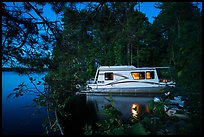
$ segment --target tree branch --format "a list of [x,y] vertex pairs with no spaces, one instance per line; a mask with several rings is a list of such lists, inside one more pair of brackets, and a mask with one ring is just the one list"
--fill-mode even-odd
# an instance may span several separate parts
[[55,33],[53,28],[52,28],[47,20],[46,21],[44,17],[42,17],[42,16],[35,7],[31,4],[29,3],[31,2],[26,2],[37,14],[45,23],[51,31],[55,37],[56,40],[59,41],[59,38],[58,38],[56,33]]
[[2,12],[2,16],[4,16],[13,21],[16,22],[23,24],[26,24],[24,25],[31,23],[28,21],[19,19],[15,17],[14,17],[7,12],[7,11],[3,9]]
[[[36,87],[35,82],[34,84],[32,80],[29,81],[32,81],[30,82],[34,85],[35,89],[45,97],[47,98],[46,94],[42,92]],[[29,78],[29,79],[32,78],[28,75],[30,74],[27,74]]]
[[59,122],[57,113],[56,108],[55,106],[55,113],[56,123],[61,133],[61,135],[65,135],[64,134],[63,130]]
[[[28,32],[24,33],[24,39],[19,47],[16,47],[19,49],[23,47],[26,41],[30,31],[30,27],[29,29],[30,25],[27,29],[27,31]],[[23,32],[24,32],[24,31],[23,30]]]

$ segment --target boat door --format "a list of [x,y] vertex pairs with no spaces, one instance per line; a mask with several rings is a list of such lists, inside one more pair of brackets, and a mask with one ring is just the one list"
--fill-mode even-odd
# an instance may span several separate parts
[[106,88],[105,75],[105,73],[103,71],[99,71],[97,76],[96,85],[96,89],[101,88]]

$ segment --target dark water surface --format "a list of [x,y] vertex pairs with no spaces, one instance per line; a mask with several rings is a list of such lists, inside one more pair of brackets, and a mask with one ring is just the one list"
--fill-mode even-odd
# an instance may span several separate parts
[[[47,117],[46,116],[46,111],[42,108],[32,106],[35,95],[25,95],[21,97],[7,99],[8,95],[13,92],[13,89],[19,87],[17,86],[23,82],[30,88],[34,88],[29,79],[27,75],[19,75],[18,73],[10,71],[3,71],[2,74],[2,133],[5,135],[38,135],[43,134],[44,130],[42,125],[44,121]],[[83,135],[83,128],[87,122],[90,123],[95,123],[99,119],[103,118],[103,109],[105,105],[110,104],[109,99],[109,95],[104,96],[90,95],[80,95],[74,97],[66,110],[72,115],[67,118],[60,118],[61,123],[64,127],[65,134],[70,134]],[[136,95],[124,96],[118,96],[112,95],[112,101],[114,102],[114,106],[122,113],[122,119],[126,121],[131,120],[132,116],[132,106],[135,104],[139,104],[140,108],[146,111],[146,106],[147,102],[154,98],[151,96],[140,96]],[[38,74],[34,73],[31,76],[38,81],[47,74],[47,72]],[[40,90],[44,90],[43,84],[37,87]]]
[[[46,113],[44,109],[45,108],[39,108],[35,106],[32,106],[35,95],[26,95],[16,98],[10,97],[12,98],[7,99],[8,95],[13,92],[13,89],[19,87],[17,86],[23,82],[30,88],[34,88],[35,87],[31,84],[27,75],[21,75],[15,72],[11,71],[2,71],[2,134],[5,135],[17,135],[36,134],[34,135],[43,134],[44,130],[42,124],[44,121],[46,117]],[[37,80],[42,80],[41,78],[45,76],[48,73],[46,72],[38,74],[34,73],[29,75],[31,76]],[[39,85],[37,89],[42,90],[44,89],[43,85]]]

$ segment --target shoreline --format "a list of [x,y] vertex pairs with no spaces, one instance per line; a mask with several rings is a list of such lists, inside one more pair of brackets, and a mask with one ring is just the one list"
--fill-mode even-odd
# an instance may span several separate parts
[[15,71],[19,72],[20,70],[20,72],[33,71],[37,71],[40,72],[38,71],[43,72],[48,71],[48,68],[41,69],[41,70],[33,68],[32,69],[30,68],[2,68],[2,71]]

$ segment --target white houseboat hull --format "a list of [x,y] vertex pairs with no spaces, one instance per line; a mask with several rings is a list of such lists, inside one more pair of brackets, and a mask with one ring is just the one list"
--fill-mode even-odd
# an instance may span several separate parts
[[94,93],[101,94],[99,93],[105,94],[105,93],[109,94],[110,92],[113,94],[122,94],[147,93],[162,93],[168,85],[169,86],[174,86],[175,83],[171,82],[160,82],[160,81],[157,74],[156,68],[154,67],[137,68],[133,66],[103,66],[98,68],[94,79],[87,84],[87,90],[85,91],[80,91],[83,93]]

